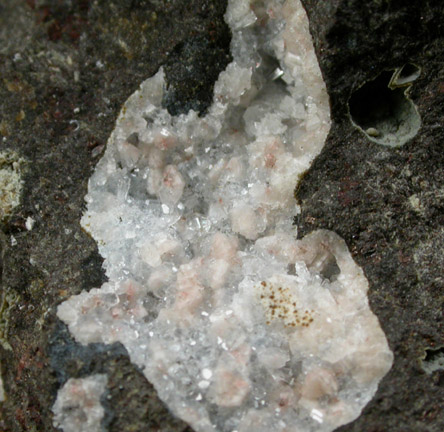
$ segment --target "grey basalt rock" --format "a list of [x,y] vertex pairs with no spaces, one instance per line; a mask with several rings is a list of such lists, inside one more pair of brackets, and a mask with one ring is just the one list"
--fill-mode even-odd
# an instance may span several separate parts
[[[0,121],[0,150],[12,150],[25,160],[26,170],[21,204],[1,227],[1,281],[2,299],[0,336],[11,348],[0,348],[0,361],[7,401],[0,403],[0,429],[6,431],[53,430],[51,409],[58,389],[70,378],[81,378],[94,373],[107,373],[108,379],[104,421],[109,431],[187,431],[187,426],[169,414],[139,370],[130,363],[122,347],[96,344],[84,348],[74,342],[55,316],[57,304],[79,291],[102,285],[104,278],[95,243],[79,227],[87,182],[108,138],[120,107],[142,80],[155,73],[161,64],[180,65],[180,48],[193,40],[217,41],[215,49],[228,53],[226,36],[217,37],[214,32],[223,31],[224,2],[207,0],[105,1],[5,0],[0,7]],[[442,297],[444,280],[442,275],[443,203],[443,138],[444,76],[442,71],[444,34],[441,1],[415,1],[304,0],[321,67],[331,99],[333,126],[325,147],[296,192],[302,206],[300,236],[319,228],[331,229],[343,237],[370,282],[369,299],[395,354],[394,367],[381,383],[378,392],[358,420],[340,429],[344,431],[440,431],[444,428],[443,405],[443,370],[425,373],[422,360],[443,346]],[[421,67],[421,75],[413,84],[409,95],[417,107],[423,123],[416,137],[396,150],[371,142],[352,125],[348,113],[348,101],[354,91],[386,70],[394,70],[409,62]],[[175,101],[186,106],[204,106],[205,101]],[[31,231],[25,227],[28,217],[36,221]],[[182,92],[194,98],[193,88]],[[208,81],[199,87],[212,89]]]

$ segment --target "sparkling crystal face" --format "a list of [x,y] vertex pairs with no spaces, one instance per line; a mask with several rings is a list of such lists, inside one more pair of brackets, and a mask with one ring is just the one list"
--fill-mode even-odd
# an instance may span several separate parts
[[368,285],[362,271],[353,261],[344,242],[336,234],[321,230],[297,241],[293,218],[298,209],[293,195],[296,184],[323,147],[330,125],[328,98],[309,33],[306,14],[298,0],[266,0],[262,1],[230,0],[225,19],[232,29],[232,63],[221,73],[215,86],[213,103],[205,117],[199,118],[195,112],[173,118],[161,105],[165,82],[162,70],[142,84],[123,107],[105,153],[89,183],[88,208],[81,223],[97,240],[109,281],[99,288],[74,296],[60,305],[57,313],[80,343],[120,341],[170,409],[198,431],[329,431],[356,418],[377,389],[378,382],[390,368],[393,357],[376,317],[370,312],[366,294]]

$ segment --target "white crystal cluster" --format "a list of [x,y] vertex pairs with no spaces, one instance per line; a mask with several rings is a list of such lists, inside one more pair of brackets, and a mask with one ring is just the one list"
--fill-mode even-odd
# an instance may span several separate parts
[[104,409],[100,401],[101,397],[105,390],[107,381],[106,375],[97,374],[84,378],[76,379],[72,378],[67,381],[63,387],[59,390],[56,401],[52,409],[54,413],[53,423],[55,427],[60,428],[65,432],[98,432],[102,431],[101,423],[104,416]]
[[292,220],[298,209],[293,195],[296,184],[323,146],[330,127],[328,97],[311,41],[306,14],[299,0],[231,0],[225,17],[233,32],[231,49],[233,61],[215,83],[213,103],[204,118],[194,112],[174,117],[160,106],[165,86],[163,70],[144,82],[124,105],[104,155],[89,183],[88,208],[81,222],[97,241],[109,281],[100,288],[74,296],[59,306],[58,314],[81,344],[121,342],[172,411],[199,432],[329,431],[356,418],[375,392],[379,381],[391,366],[392,355],[376,317],[370,312],[366,294],[368,285],[361,269],[354,263],[343,241],[332,232],[318,231],[298,241]]

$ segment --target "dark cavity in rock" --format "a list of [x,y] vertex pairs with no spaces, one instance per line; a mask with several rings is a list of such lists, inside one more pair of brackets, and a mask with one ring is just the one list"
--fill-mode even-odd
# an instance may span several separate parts
[[422,361],[422,367],[424,371],[428,374],[432,374],[436,371],[444,371],[444,347],[441,347],[437,349],[428,349],[426,350],[424,359]]
[[382,72],[377,78],[366,83],[353,93],[349,101],[349,110],[352,123],[368,137],[371,141],[391,147],[400,147],[416,135],[421,125],[421,120],[416,107],[409,96],[409,90],[412,84],[420,75],[420,68],[412,64],[407,64],[395,70]]

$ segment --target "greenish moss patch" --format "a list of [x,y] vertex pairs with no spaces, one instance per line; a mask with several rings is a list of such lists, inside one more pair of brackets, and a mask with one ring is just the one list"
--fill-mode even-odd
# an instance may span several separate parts
[[7,150],[0,152],[0,221],[3,221],[11,215],[15,207],[19,206],[23,185],[22,175],[24,164],[24,160],[15,153]]

